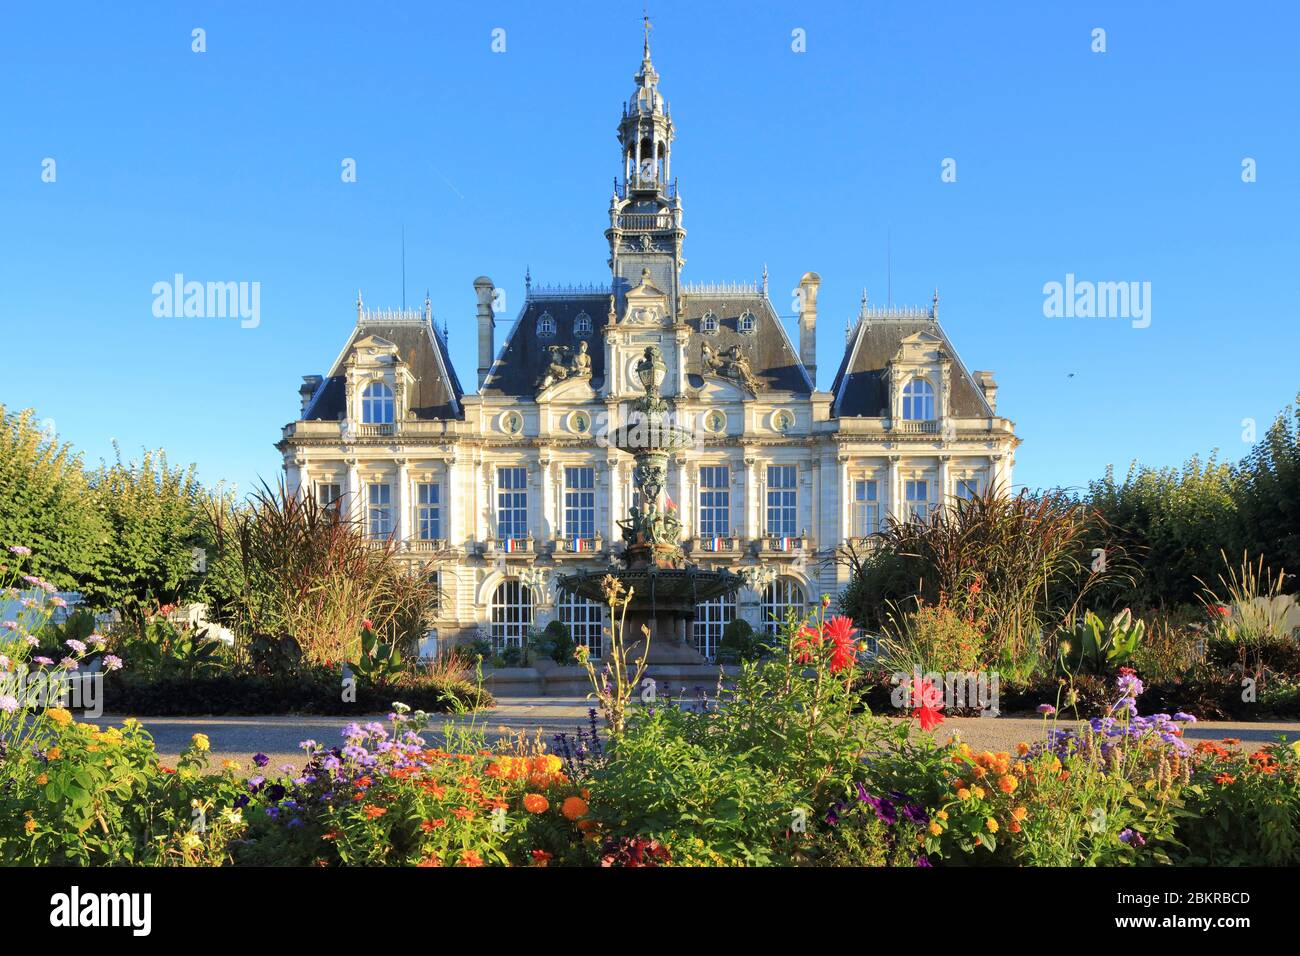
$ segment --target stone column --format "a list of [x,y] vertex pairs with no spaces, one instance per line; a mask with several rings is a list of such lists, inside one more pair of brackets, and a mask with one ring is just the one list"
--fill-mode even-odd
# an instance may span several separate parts
[[852,522],[852,483],[849,465],[849,459],[847,455],[842,454],[837,457],[838,473],[839,526],[836,530],[837,541],[844,542],[856,532]]
[[674,459],[676,467],[677,489],[673,496],[677,507],[678,517],[682,526],[682,537],[690,536],[688,490],[687,460],[685,455],[679,455]]
[[357,458],[350,458],[345,461],[347,468],[347,497],[345,513],[354,521],[361,521],[364,514],[364,492],[361,486]]
[[951,496],[950,481],[950,467],[951,455],[939,455],[938,462],[937,479],[938,483],[937,494],[938,506],[947,507]]
[[902,484],[900,476],[900,456],[891,454],[888,458],[887,475],[889,503],[889,514],[896,520],[901,521],[905,518],[904,505],[902,498]]
[[443,526],[449,547],[462,547],[465,537],[463,517],[464,509],[453,506],[452,502],[458,498],[453,489],[456,459],[448,458],[443,461],[443,477],[440,504],[445,516]]
[[757,483],[757,458],[747,456],[743,459],[744,463],[744,529],[744,535],[746,539],[752,541],[760,535],[755,521],[757,508],[756,500],[758,494]]
[[396,539],[400,542],[405,542],[411,535],[411,525],[409,517],[409,475],[407,459],[396,459],[397,468],[395,504],[396,512],[393,531]]

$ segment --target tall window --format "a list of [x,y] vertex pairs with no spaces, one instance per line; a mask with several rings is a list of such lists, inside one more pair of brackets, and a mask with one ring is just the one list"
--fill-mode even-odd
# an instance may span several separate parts
[[935,420],[935,411],[934,388],[925,378],[914,378],[904,387],[902,400],[904,420],[931,421]]
[[340,513],[342,493],[340,484],[318,483],[316,487],[316,500],[319,507],[323,510],[331,511],[336,515]]
[[497,527],[497,535],[500,539],[523,538],[527,536],[527,469],[523,467],[508,467],[497,469],[498,516]]
[[865,537],[881,531],[881,521],[880,504],[878,496],[878,482],[873,479],[855,480],[853,490],[853,514],[854,536]]
[[906,479],[905,484],[905,490],[906,518],[922,521],[927,520],[930,510],[930,482],[925,479]]
[[979,481],[978,477],[968,477],[964,478],[958,478],[956,482],[955,496],[969,501],[979,496],[980,492],[979,487]]
[[729,469],[725,466],[708,466],[699,468],[699,534],[703,537],[728,537],[730,533],[729,522]]
[[559,620],[568,627],[570,635],[576,644],[586,646],[592,658],[602,657],[602,630],[604,623],[604,606],[575,594],[565,592],[558,601]]
[[585,312],[581,312],[575,317],[574,324],[574,334],[578,336],[583,336],[590,335],[593,330],[592,318]]
[[517,580],[505,580],[495,589],[491,604],[491,619],[490,634],[494,649],[499,652],[510,646],[522,647],[533,620],[532,594],[530,589]]
[[367,525],[370,538],[381,539],[390,537],[393,531],[393,513],[391,499],[391,488],[388,484],[376,483],[367,486],[368,504]]
[[392,424],[395,418],[395,403],[392,389],[382,382],[374,382],[366,386],[362,394],[362,423],[379,424]]
[[693,628],[693,639],[696,650],[707,659],[712,660],[716,658],[721,639],[726,626],[736,619],[736,601],[734,595],[724,595],[715,599],[697,604]]
[[779,578],[766,587],[762,595],[761,608],[761,625],[770,635],[784,625],[788,612],[793,610],[796,615],[802,615],[805,607],[805,597],[802,587],[796,582],[788,578]]
[[417,529],[419,540],[435,540],[442,537],[441,530],[440,485],[436,483],[420,483],[417,488]]
[[797,483],[798,473],[797,466],[792,465],[768,466],[767,491],[767,534],[774,536],[787,536],[792,537],[796,534],[797,512]]
[[565,467],[565,517],[564,526],[566,538],[593,538],[595,531],[594,467]]

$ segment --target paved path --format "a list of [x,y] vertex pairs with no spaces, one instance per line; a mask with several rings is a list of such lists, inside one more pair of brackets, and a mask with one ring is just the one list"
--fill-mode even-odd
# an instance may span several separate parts
[[[309,738],[326,744],[340,740],[339,731],[348,722],[386,721],[384,713],[352,716],[287,716],[141,717],[141,721],[154,737],[159,753],[170,763],[187,746],[192,735],[199,732],[209,735],[215,765],[225,759],[234,759],[249,767],[251,756],[259,751],[270,756],[272,769],[286,763],[301,766],[303,755],[297,744]],[[586,727],[590,702],[579,698],[528,697],[499,699],[497,707],[476,715],[434,718],[430,739],[442,739],[448,731],[478,729],[492,742],[521,732],[530,737],[539,733],[546,739],[553,733]],[[937,739],[948,741],[954,732],[976,749],[1009,750],[1022,741],[1032,743],[1042,738],[1045,729],[1041,717],[982,718],[947,718],[935,732]],[[1290,740],[1300,739],[1300,721],[1278,722],[1205,722],[1187,725],[1185,736],[1190,741],[1233,737],[1241,739],[1243,749],[1253,751],[1283,734]],[[120,725],[123,716],[106,714],[95,722]]]

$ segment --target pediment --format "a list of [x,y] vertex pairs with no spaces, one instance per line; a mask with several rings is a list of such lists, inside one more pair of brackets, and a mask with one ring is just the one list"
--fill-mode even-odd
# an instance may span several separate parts
[[704,375],[701,387],[697,390],[697,394],[700,399],[710,402],[731,401],[743,401],[754,396],[733,380],[713,375]]
[[648,268],[642,274],[640,283],[627,292],[623,323],[634,325],[658,325],[668,315],[668,301],[666,293],[652,282]]
[[377,335],[367,334],[358,339],[353,345],[352,350],[353,355],[361,360],[380,360],[386,357],[391,358],[399,358],[399,350],[396,344]]
[[946,356],[943,337],[928,331],[919,331],[903,338],[894,357],[895,362],[908,364],[931,363],[942,361]]
[[590,377],[564,379],[553,384],[538,394],[536,399],[557,402],[584,404],[594,400],[597,396]]

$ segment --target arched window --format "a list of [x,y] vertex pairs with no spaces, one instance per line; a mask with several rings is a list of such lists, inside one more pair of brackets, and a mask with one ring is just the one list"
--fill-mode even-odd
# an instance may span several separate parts
[[692,636],[696,650],[709,661],[716,658],[723,633],[727,625],[736,619],[736,600],[734,595],[725,595],[696,605]]
[[392,389],[382,382],[374,382],[366,386],[362,394],[362,423],[377,424],[390,424],[394,422],[395,416],[394,395]]
[[761,604],[761,625],[770,635],[784,626],[788,612],[793,610],[796,615],[802,615],[805,609],[805,596],[802,587],[794,580],[787,578],[779,578],[766,587],[763,593]]
[[537,322],[537,336],[545,338],[554,337],[556,333],[556,324],[554,319],[549,312],[545,312],[539,318]]
[[930,382],[923,378],[917,377],[908,382],[903,390],[902,405],[904,420],[921,421],[933,421],[935,417],[935,400],[934,389]]
[[755,331],[756,320],[752,312],[747,310],[738,318],[738,331],[746,333],[751,333]]
[[500,583],[494,592],[491,604],[491,621],[490,634],[494,649],[499,652],[510,646],[522,647],[533,622],[532,590],[517,580],[511,579]]
[[717,316],[710,310],[705,313],[701,320],[701,332],[708,334],[713,334],[718,332],[719,325]]
[[587,313],[581,312],[575,317],[574,324],[574,334],[577,336],[587,336],[591,334],[593,330],[593,326],[591,318]]
[[604,606],[577,595],[565,591],[558,601],[559,620],[568,628],[571,637],[576,645],[586,645],[591,658],[601,658],[603,647],[602,631],[604,623]]

